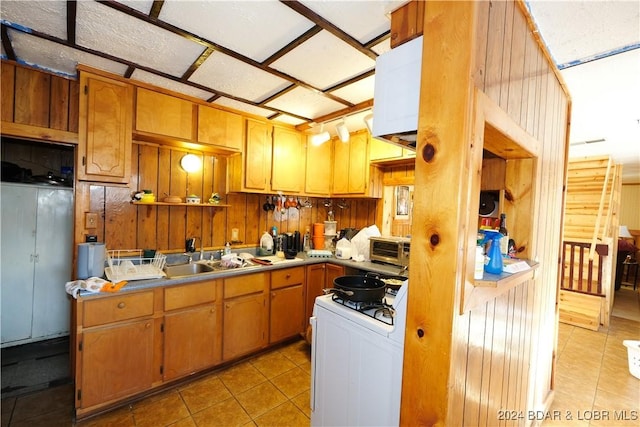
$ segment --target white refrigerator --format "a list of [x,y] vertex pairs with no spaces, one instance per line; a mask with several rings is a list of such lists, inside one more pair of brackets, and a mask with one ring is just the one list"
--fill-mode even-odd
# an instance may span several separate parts
[[64,287],[65,283],[71,280],[73,241],[73,192],[72,188],[8,183],[2,182],[0,189],[1,217],[0,254],[1,346],[6,347],[68,335],[70,318],[70,301]]

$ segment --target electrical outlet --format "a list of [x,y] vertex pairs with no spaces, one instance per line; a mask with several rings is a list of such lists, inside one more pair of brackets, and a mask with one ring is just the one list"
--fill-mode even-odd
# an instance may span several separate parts
[[98,220],[98,213],[88,212],[86,213],[85,214],[85,228],[88,229],[93,229],[97,228]]

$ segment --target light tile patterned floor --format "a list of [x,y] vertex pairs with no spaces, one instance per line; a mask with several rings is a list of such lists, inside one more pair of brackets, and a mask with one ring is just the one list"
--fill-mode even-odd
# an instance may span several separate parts
[[[213,426],[309,426],[310,420],[309,400],[310,396],[310,349],[305,341],[298,341],[189,383],[163,392],[122,408],[74,424],[83,427],[104,426],[171,427],[194,426],[204,427]],[[2,403],[2,426],[72,426],[73,389],[70,384],[21,397],[5,399]]]
[[628,368],[627,348],[621,343],[625,340],[640,340],[640,322],[634,320],[640,313],[640,305],[638,293],[627,293],[620,314],[627,313],[625,317],[612,316],[609,329],[601,328],[598,332],[563,324],[559,325],[558,349],[555,397],[550,409],[550,415],[559,414],[558,419],[544,421],[542,427],[565,426],[640,426],[640,380],[631,375]]
[[[136,403],[79,423],[76,426],[132,426],[175,427],[198,426],[308,426],[310,421],[310,353],[308,345],[302,340],[174,389],[169,390]],[[563,416],[561,420],[543,422],[543,427],[566,426],[640,426],[640,419],[614,420],[615,414],[626,414],[630,418],[640,410],[640,381],[629,373],[626,348],[621,344],[624,339],[640,339],[640,323],[633,318],[640,313],[639,295],[635,294],[624,302],[625,317],[612,317],[610,328],[596,332],[562,324],[559,325],[558,351],[555,398],[550,409],[559,411]],[[72,425],[73,390],[70,384],[2,401],[2,427],[39,426],[55,427]],[[608,419],[587,419],[606,415]],[[568,412],[572,415],[572,420],[565,419]],[[616,307],[613,314],[621,313]]]

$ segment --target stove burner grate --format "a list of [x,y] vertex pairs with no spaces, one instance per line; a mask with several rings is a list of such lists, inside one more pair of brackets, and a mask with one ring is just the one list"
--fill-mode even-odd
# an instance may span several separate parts
[[394,325],[395,310],[392,306],[386,303],[386,299],[370,302],[348,300],[335,293],[331,296],[333,301],[346,307],[359,312],[367,316],[386,324]]

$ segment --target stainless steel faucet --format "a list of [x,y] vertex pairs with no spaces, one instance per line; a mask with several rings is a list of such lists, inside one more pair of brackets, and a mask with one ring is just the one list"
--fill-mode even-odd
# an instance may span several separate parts
[[399,273],[397,274],[402,275],[406,272],[408,272],[409,265],[405,265],[399,272]]

